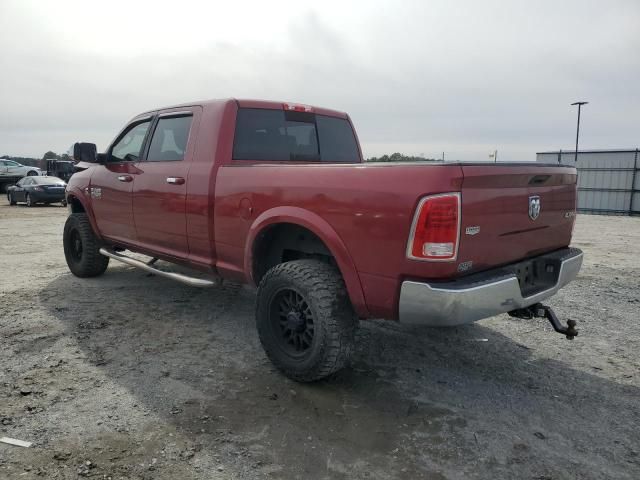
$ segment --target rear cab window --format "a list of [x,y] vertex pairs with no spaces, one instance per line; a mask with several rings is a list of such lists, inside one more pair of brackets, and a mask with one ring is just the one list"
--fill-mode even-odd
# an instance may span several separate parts
[[328,163],[360,163],[360,154],[352,127],[347,119],[307,112],[252,108],[239,108],[237,116],[233,152],[233,160],[317,162]]

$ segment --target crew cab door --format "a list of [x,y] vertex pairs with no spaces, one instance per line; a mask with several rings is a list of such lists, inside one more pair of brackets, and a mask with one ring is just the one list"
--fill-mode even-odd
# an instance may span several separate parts
[[133,211],[138,243],[143,248],[177,258],[186,258],[189,252],[186,223],[186,200],[188,172],[194,152],[195,139],[201,111],[201,107],[191,107],[160,112],[155,120],[143,161],[137,164],[141,174],[136,176],[133,188]]
[[144,149],[152,121],[152,117],[148,117],[136,119],[125,128],[109,149],[107,153],[107,162],[103,165],[97,166],[91,178],[89,193],[99,232],[104,236],[114,240],[119,240],[129,244],[135,242],[136,236],[133,213],[132,200],[132,189],[135,179],[139,174],[139,170],[136,165]]

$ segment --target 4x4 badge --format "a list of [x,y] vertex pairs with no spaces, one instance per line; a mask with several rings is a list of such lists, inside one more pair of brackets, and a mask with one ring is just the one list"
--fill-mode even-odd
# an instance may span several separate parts
[[530,196],[529,199],[529,216],[532,220],[536,220],[538,217],[540,213],[541,209],[541,204],[540,197],[536,195],[537,196]]

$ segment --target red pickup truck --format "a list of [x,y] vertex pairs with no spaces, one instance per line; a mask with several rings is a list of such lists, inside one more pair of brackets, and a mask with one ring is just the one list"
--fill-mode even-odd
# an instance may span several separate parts
[[[66,192],[70,214],[64,229],[64,253],[71,272],[80,278],[103,274],[112,258],[194,286],[213,286],[227,280],[257,285],[256,321],[260,339],[273,364],[297,381],[313,381],[339,370],[348,362],[358,319],[380,318],[438,326],[460,325],[505,312],[520,317],[546,316],[557,330],[572,339],[577,333],[574,322],[564,327],[549,308],[541,304],[576,276],[582,264],[582,251],[569,247],[575,218],[577,174],[574,167],[536,164],[434,163],[365,164],[350,117],[342,112],[303,105],[266,101],[229,99],[190,103],[147,112],[132,118],[104,153],[96,154],[94,144],[76,144],[76,156],[90,162],[70,179]],[[155,264],[158,259],[192,268],[193,275],[164,270]],[[127,250],[152,257],[146,263],[123,253]]]

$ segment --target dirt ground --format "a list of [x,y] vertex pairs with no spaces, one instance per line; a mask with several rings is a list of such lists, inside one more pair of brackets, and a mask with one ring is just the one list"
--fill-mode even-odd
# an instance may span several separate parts
[[67,271],[60,238],[67,211],[60,207],[11,207],[0,204],[0,435],[34,442],[30,449],[0,444],[0,478],[252,479],[256,478],[343,479],[639,479],[640,467],[640,218],[579,216],[573,245],[584,249],[587,258],[579,278],[549,302],[562,319],[577,319],[580,336],[572,342],[555,333],[544,320],[516,320],[503,315],[456,329],[426,329],[382,321],[362,322],[354,366],[325,381],[311,385],[294,384],[275,371],[261,350],[253,323],[254,292],[247,288],[195,289],[112,262],[105,276],[81,281]]

